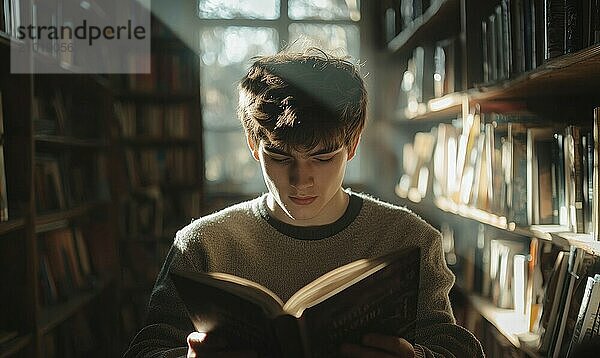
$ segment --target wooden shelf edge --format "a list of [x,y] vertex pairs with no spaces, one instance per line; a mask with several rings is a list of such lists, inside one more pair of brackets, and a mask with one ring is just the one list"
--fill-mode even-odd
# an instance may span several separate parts
[[60,324],[67,320],[108,288],[113,280],[112,278],[107,278],[103,280],[94,288],[89,292],[84,292],[77,294],[66,302],[48,307],[42,308],[40,316],[40,325],[39,330],[41,335],[44,335]]
[[109,146],[105,141],[92,139],[82,139],[73,137],[56,135],[35,134],[34,137],[36,143],[40,143],[52,145],[62,145],[78,147],[82,147],[103,148]]
[[121,139],[120,138],[120,142],[126,145],[149,146],[172,145],[181,145],[179,146],[187,145],[200,144],[202,140],[193,138],[164,137],[125,137]]
[[31,343],[31,335],[23,335],[25,336],[20,336],[6,343],[6,345],[2,347],[2,350],[0,350],[0,358],[10,357],[18,353],[24,348]]
[[461,116],[463,101],[468,100],[468,93],[462,91],[447,94],[441,97],[431,99],[424,105],[425,110],[419,114],[418,110],[412,114],[408,109],[402,109],[396,112],[395,118],[397,122],[405,123],[410,122],[417,122],[446,120],[450,117],[454,117]]
[[0,32],[0,45],[9,47],[11,46],[11,42],[12,40],[10,35],[5,32],[1,31]]
[[580,248],[593,255],[600,256],[600,241],[596,241],[591,234],[574,233],[569,231],[567,227],[556,225],[532,225],[528,227],[518,226],[511,222],[507,222],[506,217],[496,215],[477,208],[457,204],[446,198],[441,197],[419,203],[413,201],[404,196],[396,195],[400,198],[415,205],[423,205],[427,208],[437,210],[444,213],[466,219],[475,221],[504,231],[511,234],[543,240],[550,241],[565,250],[569,250],[570,246],[574,246]]
[[0,235],[1,235],[24,228],[25,226],[25,220],[24,218],[20,218],[18,219],[14,219],[2,222],[0,222]]
[[600,242],[595,240],[591,234],[584,234],[568,232],[558,232],[556,233],[551,233],[552,241],[564,249],[567,250],[572,246],[582,249],[587,252],[595,256],[600,256]]
[[480,84],[466,91],[472,100],[477,101],[493,101],[497,99],[506,99],[511,98],[508,93],[513,90],[529,81],[534,81],[538,78],[569,67],[590,59],[600,56],[600,44],[596,44],[589,47],[570,54],[566,54],[552,59],[540,66],[529,71],[519,74],[513,78],[506,79],[494,84]]
[[125,91],[116,92],[114,96],[120,100],[143,100],[150,101],[154,100],[163,101],[184,101],[196,99],[197,96],[195,92],[191,90],[187,91],[173,91],[163,90],[147,91],[129,90],[131,91],[123,90]]
[[69,220],[87,214],[91,210],[97,207],[108,204],[108,202],[100,201],[88,203],[72,208],[57,212],[39,215],[35,221],[35,232],[38,233],[44,232],[67,226]]
[[503,336],[517,349],[521,351],[530,357],[537,358],[542,358],[541,354],[537,352],[536,348],[521,342],[521,338],[526,338],[528,342],[534,340],[538,336],[534,333],[529,332],[529,323],[526,316],[517,314],[511,309],[504,309],[496,306],[486,298],[480,296],[476,294],[470,293],[458,286],[456,286],[467,298],[471,306],[487,321],[494,326],[499,333]]

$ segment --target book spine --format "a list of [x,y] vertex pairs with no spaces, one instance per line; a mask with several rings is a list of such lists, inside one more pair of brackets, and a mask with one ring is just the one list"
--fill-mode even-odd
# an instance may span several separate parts
[[568,126],[565,131],[565,135],[563,145],[564,153],[565,185],[565,195],[568,219],[568,226],[571,232],[577,232],[576,213],[576,195],[575,162],[575,147],[573,131],[574,126]]
[[278,339],[280,352],[272,356],[277,358],[278,356],[296,358],[310,357],[309,345],[307,341],[307,336],[304,331],[304,320],[301,318],[297,319],[290,315],[282,315],[274,319],[273,324],[275,337]]
[[575,222],[577,233],[585,233],[584,200],[584,175],[583,158],[586,154],[583,153],[581,128],[573,126],[572,132],[573,136],[574,160],[573,164],[574,168],[575,182],[575,199],[574,203],[575,207]]
[[564,48],[564,21],[565,17],[564,0],[545,0],[545,58],[548,59],[562,55]]
[[595,240],[600,240],[600,194],[600,187],[599,182],[600,178],[598,165],[600,158],[600,107],[594,108],[593,133],[593,177],[592,181],[593,185],[592,212],[592,233]]
[[591,5],[590,14],[591,12],[590,21],[590,32],[591,30],[590,39],[590,45],[597,44],[595,43],[600,43],[600,0],[591,0]]
[[510,137],[512,148],[512,209],[510,217],[512,221],[519,225],[528,225],[528,212],[527,195],[528,178],[523,173],[528,173],[527,152],[527,135],[526,130],[512,125]]
[[565,0],[564,5],[565,30],[564,33],[564,53],[572,53],[582,48],[583,31],[583,2],[580,0]]
[[524,36],[523,40],[524,64],[524,68],[526,71],[535,68],[535,22],[534,15],[533,0],[523,0],[523,32]]

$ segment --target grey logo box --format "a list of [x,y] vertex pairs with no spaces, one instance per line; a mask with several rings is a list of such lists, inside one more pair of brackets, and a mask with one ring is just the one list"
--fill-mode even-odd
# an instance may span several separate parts
[[38,0],[27,9],[21,7],[13,16],[12,26],[9,30],[11,38],[11,73],[95,73],[99,74],[118,73],[150,73],[151,65],[151,19],[150,0],[88,1],[57,2],[56,0]]

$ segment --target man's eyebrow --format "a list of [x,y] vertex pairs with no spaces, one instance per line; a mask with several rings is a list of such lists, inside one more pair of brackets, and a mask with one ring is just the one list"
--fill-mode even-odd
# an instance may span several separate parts
[[279,149],[275,147],[263,146],[263,149],[268,152],[273,154],[277,154],[285,156],[293,156],[289,153],[288,153],[281,149]]
[[[275,154],[291,157],[293,155],[283,150],[275,147],[263,146],[264,150],[270,153]],[[308,156],[315,156],[327,154],[336,154],[342,149],[341,147],[333,150],[326,148],[313,152],[309,153]]]
[[335,154],[341,150],[341,146],[340,148],[334,149],[329,149],[325,148],[315,152],[310,153],[309,156],[315,156],[327,154]]

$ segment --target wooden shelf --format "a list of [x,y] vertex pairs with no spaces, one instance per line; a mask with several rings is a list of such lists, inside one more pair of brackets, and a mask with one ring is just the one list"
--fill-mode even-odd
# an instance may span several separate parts
[[3,235],[12,231],[15,231],[21,229],[25,227],[25,219],[21,218],[17,219],[14,219],[3,222],[0,222],[0,235]]
[[32,338],[31,340],[31,335],[20,336],[15,338],[7,343],[1,347],[0,354],[0,358],[10,357],[17,354],[26,347],[31,344]]
[[432,201],[426,201],[418,203],[409,200],[409,198],[399,197],[408,204],[407,206],[414,211],[418,208],[431,212],[436,210],[445,215],[450,215],[478,222],[504,231],[509,234],[550,241],[564,250],[569,250],[570,246],[574,246],[580,248],[593,255],[600,256],[600,241],[596,241],[591,234],[582,234],[570,232],[567,227],[556,225],[532,225],[528,227],[520,227],[507,220],[506,217],[496,215],[477,208],[457,204],[446,198],[437,198]]
[[[456,0],[440,0],[433,1],[429,8],[419,17],[414,20],[400,33],[388,43],[387,47],[390,52],[402,52],[419,44],[425,39],[429,39],[442,36],[439,31],[441,23],[445,24],[444,29],[450,29],[453,27],[459,28],[460,24],[458,21],[459,17],[459,9],[460,1]],[[450,22],[453,26],[447,24]]]
[[600,45],[595,45],[588,48],[550,60],[542,66],[522,74],[513,79],[506,80],[494,85],[481,85],[468,91],[470,98],[475,101],[490,101],[555,96],[577,96],[593,94],[598,98],[600,86]]
[[162,91],[152,92],[130,91],[124,91],[115,94],[115,97],[121,100],[146,101],[171,102],[181,102],[186,101],[195,100],[197,97],[195,93],[191,91],[179,91],[181,92],[168,91],[160,92]]
[[171,146],[175,145],[182,146],[191,145],[200,143],[200,139],[188,138],[181,138],[149,137],[136,137],[134,138],[125,138],[121,139],[121,142],[126,145],[149,146]]
[[10,47],[11,45],[11,39],[10,35],[2,31],[0,31],[0,46],[5,46]]
[[71,298],[66,302],[42,308],[40,315],[40,332],[42,336],[72,316],[85,306],[92,300],[98,296],[110,285],[113,280],[111,279],[107,279],[102,281],[93,289],[91,291],[78,294]]
[[530,357],[537,358],[541,358],[541,354],[538,353],[535,348],[526,344],[522,344],[521,341],[533,341],[538,337],[533,333],[529,332],[529,323],[526,315],[521,315],[510,309],[499,308],[487,299],[477,295],[464,292],[472,307],[487,321],[495,327],[497,331],[501,334],[515,347]]
[[201,182],[199,180],[198,182],[192,183],[164,183],[160,185],[162,190],[166,192],[190,191],[197,190],[202,190],[203,186]]
[[505,112],[530,114],[524,103],[519,101],[541,97],[556,96],[572,97],[588,95],[592,92],[600,101],[600,45],[596,45],[572,54],[566,55],[550,60],[545,64],[531,71],[524,73],[513,79],[505,80],[499,83],[486,85],[480,85],[465,91],[451,93],[439,98],[429,100],[420,112],[417,108],[412,112],[406,109],[399,110],[395,115],[395,120],[402,123],[431,120],[435,122],[462,115],[462,102],[466,99],[471,103],[481,103],[487,112]]
[[37,217],[35,223],[35,232],[40,233],[66,227],[69,225],[69,220],[85,215],[90,211],[108,203],[103,202],[91,202],[74,208],[52,213],[42,214]]
[[39,71],[39,66],[45,70],[41,72],[35,72],[33,73],[43,73],[64,74],[68,74],[85,73],[84,69],[76,65],[61,62],[58,58],[44,52],[32,51],[34,62],[34,70],[37,69]]
[[552,241],[559,245],[565,249],[567,249],[572,246],[582,249],[591,254],[595,256],[600,256],[600,242],[595,240],[591,234],[581,234],[569,232],[559,232],[555,233],[551,233]]
[[451,117],[460,117],[462,114],[462,106],[464,101],[468,100],[468,94],[465,92],[458,92],[445,95],[441,97],[432,99],[428,101],[421,114],[418,110],[413,112],[412,112],[406,108],[398,111],[395,117],[397,121],[406,123],[407,122],[424,121],[433,120],[431,121],[446,120]]
[[63,146],[83,148],[105,148],[109,145],[105,141],[92,139],[82,139],[64,136],[54,135],[46,135],[36,134],[34,137],[37,145],[38,144],[54,146]]

